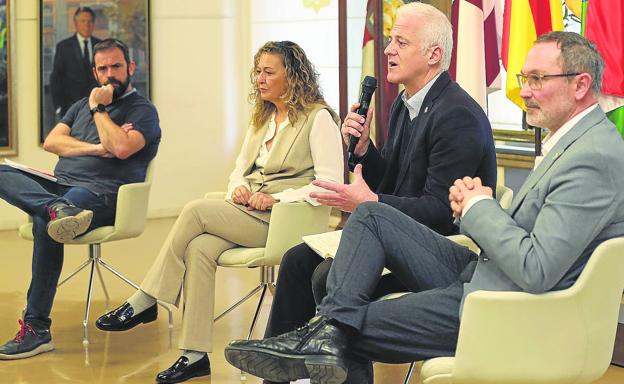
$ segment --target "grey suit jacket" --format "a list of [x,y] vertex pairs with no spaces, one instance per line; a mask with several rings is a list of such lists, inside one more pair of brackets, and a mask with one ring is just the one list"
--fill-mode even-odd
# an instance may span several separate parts
[[464,296],[475,290],[542,292],[565,289],[574,283],[596,246],[607,239],[624,235],[624,143],[616,129],[600,108],[596,108],[582,119],[557,142],[541,163],[529,176],[513,200],[509,209],[505,212],[493,199],[477,202],[466,214],[461,221],[461,231],[476,241],[482,251],[472,280],[464,285]]

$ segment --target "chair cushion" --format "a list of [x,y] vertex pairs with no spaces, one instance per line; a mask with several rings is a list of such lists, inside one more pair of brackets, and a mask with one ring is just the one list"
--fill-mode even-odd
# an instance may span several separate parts
[[218,266],[239,267],[253,267],[266,265],[263,262],[265,248],[250,248],[238,247],[226,251],[221,254],[217,262]]
[[[106,242],[108,237],[114,232],[114,226],[103,226],[88,232],[82,236],[76,238],[71,241],[66,242],[66,244],[89,244]],[[32,223],[27,223],[19,226],[19,236],[25,239],[29,240],[33,240],[32,229]]]
[[428,360],[424,362],[420,373],[423,383],[428,384],[448,384],[452,383],[452,371],[455,358],[453,357],[441,357]]

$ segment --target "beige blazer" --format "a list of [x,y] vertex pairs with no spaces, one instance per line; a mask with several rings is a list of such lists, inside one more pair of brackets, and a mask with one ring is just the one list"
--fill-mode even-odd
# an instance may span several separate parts
[[[251,192],[260,192],[268,194],[277,193],[290,188],[295,189],[309,184],[314,178],[315,173],[309,138],[315,117],[320,110],[325,109],[331,114],[339,127],[340,120],[333,110],[326,105],[318,104],[313,104],[300,114],[295,124],[289,123],[280,133],[273,144],[266,165],[263,170],[255,169],[255,163],[269,124],[268,120],[260,129],[253,130],[247,149],[247,154],[248,163],[245,169],[245,177],[249,183]],[[232,203],[236,207],[261,220],[268,223],[270,218],[270,212],[248,211],[245,207]]]

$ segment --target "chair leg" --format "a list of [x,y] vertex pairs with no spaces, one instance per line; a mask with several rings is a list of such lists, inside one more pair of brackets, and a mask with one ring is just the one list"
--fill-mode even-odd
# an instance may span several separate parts
[[83,345],[86,346],[89,344],[88,337],[88,324],[91,302],[93,283],[96,268],[97,260],[99,257],[99,250],[100,252],[99,244],[90,244],[89,247],[91,266],[90,278],[89,280],[86,303],[85,316],[83,323],[84,336],[83,339]]
[[[253,335],[262,306],[267,291],[272,284],[261,284],[262,291],[251,323],[249,332],[246,340],[250,340]],[[241,369],[241,378],[240,376],[241,381],[246,381],[246,373]]]
[[223,312],[215,318],[215,322],[219,320],[227,314],[233,310],[253,296],[256,293],[262,289],[263,289],[264,285],[262,284],[257,286],[245,296],[237,302]]
[[250,340],[253,334],[253,332],[255,328],[263,302],[267,290],[268,284],[263,284],[262,287],[262,291],[260,295],[259,301],[254,315],[252,321],[249,332],[246,340]]
[[415,362],[411,362],[405,377],[404,384],[409,384],[409,382],[413,373],[413,371],[415,366]]
[[[135,283],[123,274],[99,258],[98,258],[97,262],[113,274],[126,283],[131,286],[138,290],[141,288]],[[168,312],[168,320],[169,324],[168,325],[169,329],[173,329],[173,312],[169,305],[159,300],[156,302]]]
[[89,259],[84,262],[71,273],[66,277],[58,283],[57,288],[61,286],[81,271],[92,263],[92,261],[90,257]]
[[[258,304],[255,311],[247,338],[247,340],[250,340],[253,334],[266,292],[268,289],[273,295],[275,287],[274,270],[274,266],[262,266],[260,269],[260,284],[253,289],[246,295],[215,318],[215,322],[217,321],[236,308],[261,290],[261,293]],[[245,372],[241,370],[240,377],[240,381],[246,381],[246,376]]]
[[96,270],[101,286],[102,289],[105,296],[105,307],[107,311],[109,309],[110,301],[110,297],[104,280],[99,266],[99,262],[94,265],[96,266]]

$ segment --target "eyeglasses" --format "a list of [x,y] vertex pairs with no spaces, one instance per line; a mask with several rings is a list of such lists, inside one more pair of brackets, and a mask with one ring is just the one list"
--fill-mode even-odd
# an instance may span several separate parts
[[549,75],[531,74],[527,75],[521,74],[515,74],[520,88],[523,88],[525,84],[529,83],[528,84],[531,90],[538,90],[542,88],[542,82],[547,79],[559,77],[568,77],[580,75],[582,73],[566,73],[562,74],[553,74]]

